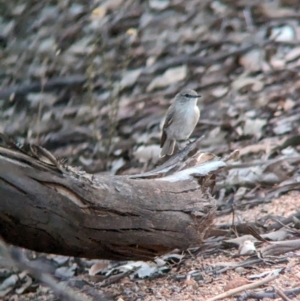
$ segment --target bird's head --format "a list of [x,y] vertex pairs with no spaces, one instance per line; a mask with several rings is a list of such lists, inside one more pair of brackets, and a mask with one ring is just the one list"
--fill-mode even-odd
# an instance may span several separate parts
[[188,89],[184,89],[186,90],[183,90],[176,95],[175,99],[177,102],[184,103],[191,101],[197,101],[198,98],[202,96],[200,95],[198,95],[196,91]]

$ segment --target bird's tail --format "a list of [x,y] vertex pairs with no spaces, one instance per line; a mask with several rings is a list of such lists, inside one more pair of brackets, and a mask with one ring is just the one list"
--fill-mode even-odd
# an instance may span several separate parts
[[176,141],[172,139],[166,139],[166,140],[161,150],[160,157],[165,157],[163,156],[167,155],[171,156],[173,154],[175,146]]

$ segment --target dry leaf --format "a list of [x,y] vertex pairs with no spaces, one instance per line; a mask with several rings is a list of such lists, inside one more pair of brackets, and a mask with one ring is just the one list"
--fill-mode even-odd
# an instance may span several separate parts
[[150,8],[155,9],[153,10],[161,11],[165,9],[170,5],[170,1],[168,0],[150,0],[149,3]]
[[225,292],[238,287],[251,283],[250,281],[245,278],[241,277],[235,277],[234,279],[229,281],[224,288],[224,290]]
[[90,276],[94,276],[97,275],[97,274],[102,272],[109,266],[110,262],[109,260],[101,260],[92,265],[88,272]]
[[187,74],[187,67],[184,65],[182,66],[169,69],[161,76],[154,78],[147,88],[148,92],[152,91],[157,88],[162,88],[185,79],[185,78]]
[[131,70],[125,72],[121,81],[120,84],[121,89],[125,88],[130,87],[135,84],[138,78],[144,69],[140,68],[139,69]]
[[140,146],[134,153],[135,158],[139,161],[145,163],[152,161],[154,164],[159,160],[160,149],[159,145],[150,145],[148,146]]
[[229,89],[228,87],[224,86],[217,86],[219,87],[215,87],[211,92],[211,93],[214,97],[219,98],[223,97],[224,95],[228,93]]
[[283,229],[276,231],[271,232],[266,234],[262,234],[261,236],[266,239],[273,241],[279,241],[290,238],[292,236],[289,232],[289,231],[283,228]]
[[260,80],[250,77],[240,76],[234,80],[232,84],[232,88],[237,91],[239,91],[244,88],[247,87],[251,87],[252,90],[256,92],[260,91],[263,89],[264,85],[264,83]]
[[294,48],[293,48],[286,54],[285,58],[286,62],[294,61],[294,60],[299,58],[300,56],[300,47],[296,47]]
[[249,240],[245,240],[240,246],[238,251],[239,255],[250,255],[256,252],[256,248],[253,242]]
[[240,62],[241,65],[245,67],[245,69],[250,71],[251,72],[256,72],[261,70],[261,64],[262,50],[258,49],[254,49],[254,50],[248,52],[241,57],[239,62]]
[[272,28],[270,39],[272,40],[273,39],[277,41],[283,42],[288,41],[294,41],[295,39],[295,31],[293,27],[289,25],[283,25],[285,26],[281,26]]
[[258,138],[260,138],[262,135],[262,128],[267,124],[267,120],[265,119],[261,119],[255,118],[257,119],[247,119],[243,128],[244,134],[245,135],[254,135]]

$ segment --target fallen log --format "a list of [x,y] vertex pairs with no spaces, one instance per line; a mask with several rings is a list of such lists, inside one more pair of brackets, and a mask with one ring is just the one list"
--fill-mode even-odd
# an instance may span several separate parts
[[148,173],[132,176],[113,176],[106,175],[95,177],[72,167],[66,166],[46,150],[38,146],[30,145],[25,149],[8,142],[0,144],[0,234],[6,242],[37,251],[80,257],[110,259],[149,259],[177,248],[182,250],[200,245],[214,218],[215,204],[210,192],[214,185],[216,171],[225,166],[225,163],[212,154],[199,152],[197,140],[158,168]]

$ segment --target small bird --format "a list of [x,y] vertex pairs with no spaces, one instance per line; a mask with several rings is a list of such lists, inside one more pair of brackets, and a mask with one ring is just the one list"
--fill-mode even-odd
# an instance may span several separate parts
[[166,118],[163,127],[160,147],[162,148],[161,150],[160,157],[164,157],[166,155],[172,155],[175,147],[176,141],[185,140],[189,138],[193,131],[199,119],[200,115],[200,111],[197,105],[197,99],[202,96],[198,94],[194,90],[184,90],[177,94],[173,103],[169,108],[166,114]]

